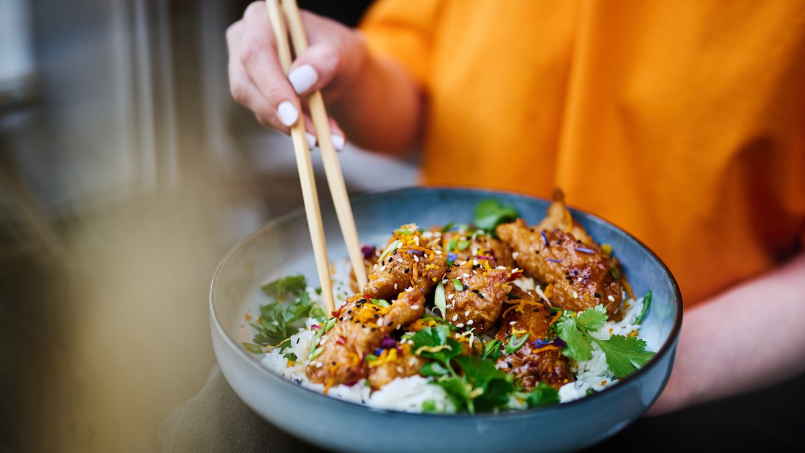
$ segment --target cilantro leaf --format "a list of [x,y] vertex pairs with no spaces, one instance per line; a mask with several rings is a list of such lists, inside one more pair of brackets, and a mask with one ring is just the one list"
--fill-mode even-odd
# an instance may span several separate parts
[[489,233],[494,236],[496,228],[498,225],[516,220],[519,214],[512,206],[502,206],[497,199],[491,198],[482,200],[477,204],[474,215],[474,223],[476,227]]
[[562,354],[575,360],[579,361],[583,361],[591,359],[593,349],[589,341],[577,327],[576,319],[569,317],[563,316],[555,323],[556,333],[568,345],[562,349]]
[[627,337],[620,335],[614,335],[608,340],[599,340],[589,336],[592,341],[595,341],[606,355],[606,361],[611,371],[616,375],[620,377],[625,377],[632,373],[642,366],[656,354],[653,352],[645,351],[646,343],[644,340],[634,337]]
[[435,384],[443,388],[455,407],[456,412],[459,413],[464,412],[475,413],[474,403],[470,397],[470,391],[466,382],[462,377],[445,377],[435,382]]
[[526,398],[526,403],[529,408],[537,407],[559,403],[560,402],[558,391],[546,383],[544,382],[539,382],[536,387],[529,392]]
[[498,339],[494,339],[484,344],[482,355],[482,359],[490,359],[494,361],[502,355],[500,350],[502,346],[502,342]]
[[426,327],[413,335],[410,340],[414,343],[412,349],[415,355],[441,362],[449,369],[448,362],[453,358],[461,354],[463,345],[451,337],[450,329],[444,325],[436,325],[432,327]]
[[284,277],[273,281],[265,285],[261,286],[262,291],[269,296],[279,300],[284,300],[287,298],[297,298],[305,289],[307,284],[305,276],[301,274],[297,274]]
[[509,394],[515,390],[512,377],[496,367],[493,362],[476,357],[459,356],[454,360],[463,371],[465,381],[473,388],[470,392],[475,410],[482,412],[487,412],[506,406],[509,400]]
[[436,403],[433,399],[428,399],[422,402],[422,412],[425,413],[434,413],[438,412],[437,408]]
[[250,323],[255,330],[254,342],[262,346],[277,345],[295,333],[302,324],[298,322],[303,320],[309,316],[316,302],[311,301],[308,293],[302,293],[296,300],[286,307],[279,301],[260,306],[260,312],[259,323]]
[[298,358],[295,353],[287,353],[282,356],[288,360],[295,362],[298,362]]
[[424,376],[440,376],[448,374],[449,370],[445,366],[439,362],[429,362],[420,368],[419,373]]
[[603,305],[600,304],[595,307],[587,310],[577,315],[576,320],[577,323],[586,330],[592,332],[598,331],[607,321],[607,317],[606,310]]

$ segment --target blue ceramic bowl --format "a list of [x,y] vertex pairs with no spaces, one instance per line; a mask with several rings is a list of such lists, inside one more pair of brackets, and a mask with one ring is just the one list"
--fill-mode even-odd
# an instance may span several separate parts
[[[215,353],[226,379],[246,404],[265,419],[291,434],[316,445],[337,451],[378,452],[458,451],[463,453],[482,452],[569,451],[584,448],[618,432],[639,417],[656,399],[664,387],[672,370],[682,318],[681,296],[673,276],[656,255],[629,234],[607,222],[585,212],[573,211],[575,217],[597,241],[612,245],[636,294],[653,291],[653,301],[640,333],[657,355],[640,370],[604,391],[570,403],[518,412],[475,415],[415,414],[375,409],[331,398],[296,385],[264,368],[255,356],[243,350],[239,342],[252,340],[244,327],[244,314],[248,310],[254,313],[260,303],[266,303],[259,290],[261,282],[293,273],[304,273],[312,283],[317,281],[313,255],[304,211],[297,211],[267,224],[241,241],[224,257],[213,278],[210,297],[210,322]],[[482,190],[435,188],[411,188],[362,195],[351,198],[361,243],[384,244],[391,231],[399,225],[414,222],[422,226],[471,221],[478,200],[493,196],[505,204],[515,206],[529,224],[537,223],[545,214],[549,201],[527,196]],[[330,261],[347,256],[332,205],[326,203],[322,208]]]

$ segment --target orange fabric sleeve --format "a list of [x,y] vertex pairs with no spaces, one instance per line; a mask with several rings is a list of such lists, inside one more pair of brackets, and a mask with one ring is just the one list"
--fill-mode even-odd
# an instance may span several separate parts
[[390,56],[403,65],[417,84],[424,88],[427,87],[430,59],[433,42],[433,26],[441,6],[442,2],[435,0],[380,0],[373,5],[363,19],[360,28],[367,37],[370,51],[376,54]]

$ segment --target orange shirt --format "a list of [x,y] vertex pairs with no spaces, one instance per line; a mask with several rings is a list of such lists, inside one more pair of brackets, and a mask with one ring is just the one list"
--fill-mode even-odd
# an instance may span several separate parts
[[668,264],[680,284],[687,305],[695,303],[732,284],[772,268],[800,247],[805,223],[805,1],[642,0],[638,1],[554,0],[382,0],[375,4],[361,24],[372,50],[398,59],[428,95],[423,144],[423,179],[425,184],[486,186],[548,197],[555,185],[564,189],[569,203],[608,219],[641,239]]

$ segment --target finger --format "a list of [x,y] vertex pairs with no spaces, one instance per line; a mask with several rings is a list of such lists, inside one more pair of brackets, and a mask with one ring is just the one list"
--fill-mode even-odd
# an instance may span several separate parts
[[298,98],[290,84],[287,80],[278,60],[273,35],[268,20],[266,7],[264,2],[254,2],[246,9],[243,20],[244,28],[239,53],[241,64],[256,88],[263,96],[273,112],[267,118],[271,125],[279,129],[285,129],[296,124],[301,116]]
[[291,129],[280,122],[276,122],[277,112],[255,85],[243,66],[239,55],[239,51],[245,26],[241,20],[228,28],[227,33],[227,42],[229,53],[228,71],[230,84],[230,91],[233,99],[253,112],[260,125],[277,129],[288,135]]
[[310,47],[295,60],[288,78],[295,91],[299,94],[306,94],[321,89],[329,83],[340,72],[342,62],[339,41],[339,35],[331,30],[332,25],[312,13],[302,11],[302,20],[310,34]]

